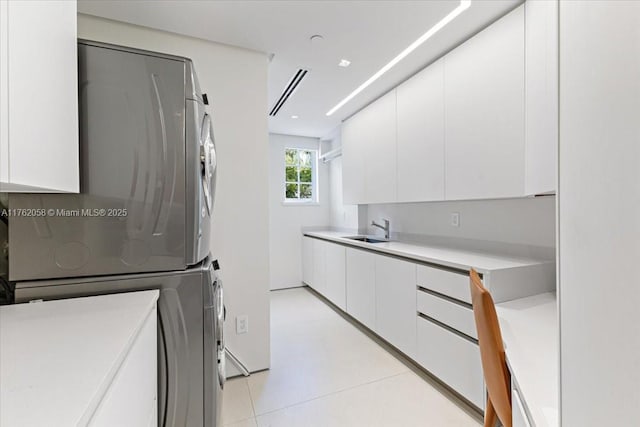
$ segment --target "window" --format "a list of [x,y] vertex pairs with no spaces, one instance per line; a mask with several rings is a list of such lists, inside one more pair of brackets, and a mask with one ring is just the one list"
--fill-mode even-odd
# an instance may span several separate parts
[[317,154],[316,150],[305,149],[285,148],[285,169],[284,202],[294,202],[313,203],[317,202],[316,174]]

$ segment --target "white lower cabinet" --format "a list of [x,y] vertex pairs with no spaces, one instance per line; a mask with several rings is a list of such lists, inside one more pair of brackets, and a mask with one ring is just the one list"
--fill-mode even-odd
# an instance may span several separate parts
[[325,255],[326,259],[325,290],[324,296],[334,304],[343,310],[346,310],[346,248],[340,245],[327,243]]
[[312,251],[313,255],[312,262],[312,283],[309,285],[316,291],[323,295],[325,294],[326,278],[326,245],[329,245],[325,241],[314,239],[312,241]]
[[375,255],[376,332],[391,344],[410,357],[415,359],[416,339],[416,264],[385,256]]
[[106,426],[142,426],[149,424],[149,418],[155,419],[153,414],[157,414],[157,312],[155,307],[149,314],[138,336],[129,351],[89,423],[93,427]]
[[376,330],[376,299],[375,276],[375,255],[369,252],[355,249],[346,248],[346,302],[347,312],[356,319],[372,330]]
[[474,339],[477,339],[477,333],[473,311],[470,306],[436,296],[425,291],[419,290],[417,294],[417,311],[425,314],[465,334]]
[[306,285],[312,286],[313,266],[313,239],[309,237],[303,236],[302,239],[302,280]]
[[419,286],[466,303],[471,303],[471,299],[468,274],[464,274],[443,269],[421,265],[417,267],[417,284]]
[[426,369],[479,408],[484,409],[484,396],[485,390],[479,348],[476,343],[432,321],[419,316],[417,320],[417,344],[416,361]]

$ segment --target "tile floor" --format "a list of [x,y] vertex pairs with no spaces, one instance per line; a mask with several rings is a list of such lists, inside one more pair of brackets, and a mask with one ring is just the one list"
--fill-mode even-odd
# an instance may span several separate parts
[[252,374],[248,379],[242,377],[229,380],[224,387],[223,426],[234,427],[418,427],[481,426],[480,418],[458,402],[439,386],[415,372],[411,367],[341,316],[305,287],[271,292],[271,370]]

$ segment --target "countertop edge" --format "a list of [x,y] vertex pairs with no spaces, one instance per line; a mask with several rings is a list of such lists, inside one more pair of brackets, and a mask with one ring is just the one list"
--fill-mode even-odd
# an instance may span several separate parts
[[[413,254],[409,252],[378,247],[373,244],[350,240],[342,237],[328,235],[322,231],[303,231],[302,236],[310,237],[333,242],[356,248],[389,255],[401,257],[407,259],[434,265],[438,266],[442,266],[459,270],[469,271],[470,268],[474,268],[480,273],[488,273],[495,271],[508,270],[528,265],[536,265],[555,264],[552,260],[522,260],[523,265],[510,267],[496,268],[487,268],[480,266],[475,266],[453,262],[441,259],[431,258]],[[477,253],[478,256],[483,256],[499,258],[499,255]],[[398,242],[396,243],[413,244],[405,242]],[[508,259],[510,263],[516,260]],[[457,249],[446,249],[454,251]],[[422,245],[414,244],[417,247]],[[351,233],[341,233],[344,234],[353,234]]]

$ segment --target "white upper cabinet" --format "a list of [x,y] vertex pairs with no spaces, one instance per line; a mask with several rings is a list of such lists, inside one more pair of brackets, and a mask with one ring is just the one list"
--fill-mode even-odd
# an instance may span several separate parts
[[445,194],[447,199],[477,199],[519,197],[524,196],[524,166],[523,161],[525,154],[524,131],[524,11],[522,5],[487,28],[444,57],[445,69],[445,87],[446,183]]
[[364,124],[367,129],[364,145],[366,162],[365,166],[366,176],[366,193],[365,202],[370,203],[382,203],[396,201],[396,92],[393,90],[377,100],[364,110]]
[[344,123],[342,129],[343,159],[343,198],[345,204],[384,203],[396,201],[396,94],[394,89],[372,103]]
[[532,195],[556,192],[558,120],[558,3],[554,0],[528,0],[525,4],[525,94],[526,98],[525,109],[526,172],[525,191],[526,195]]
[[554,193],[556,188],[558,112],[557,1],[529,0],[352,117],[343,124],[343,187],[345,204],[353,204],[508,198]]
[[402,202],[444,200],[444,179],[445,175],[444,164],[444,60],[439,60],[402,84],[397,89],[397,201]]
[[343,204],[357,204],[364,203],[365,197],[365,174],[364,139],[363,137],[365,129],[359,115],[356,115],[343,123],[341,128],[342,154],[342,166]]
[[79,192],[79,161],[77,71],[76,1],[14,1],[0,0],[0,191],[45,192]]

